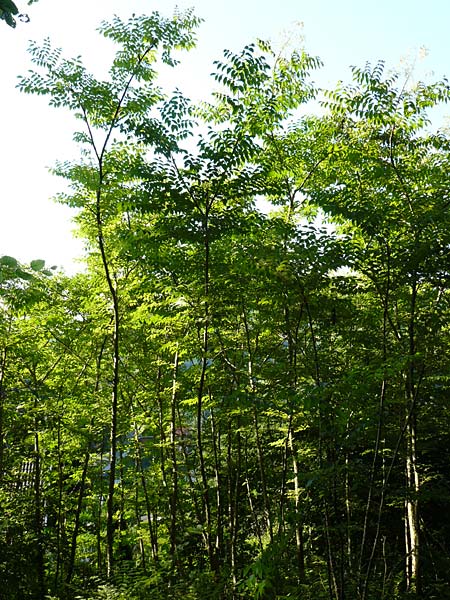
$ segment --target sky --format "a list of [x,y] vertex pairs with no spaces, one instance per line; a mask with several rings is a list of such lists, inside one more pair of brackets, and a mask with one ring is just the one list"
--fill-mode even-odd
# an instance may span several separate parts
[[58,160],[77,158],[77,149],[72,137],[78,123],[64,110],[48,107],[48,98],[24,95],[16,89],[17,75],[24,74],[32,67],[27,50],[29,40],[41,42],[46,36],[68,56],[82,55],[87,68],[94,71],[104,69],[111,55],[111,48],[95,30],[100,22],[117,14],[122,17],[158,11],[165,16],[171,16],[176,5],[181,9],[191,7],[204,21],[199,29],[197,49],[186,54],[182,66],[168,85],[170,90],[176,85],[194,100],[206,97],[211,88],[212,61],[222,56],[223,49],[238,50],[257,38],[269,40],[279,48],[289,39],[291,47],[300,44],[311,54],[321,58],[325,66],[313,77],[320,86],[333,87],[338,80],[350,81],[350,66],[385,60],[388,68],[397,68],[406,62],[415,62],[414,78],[434,80],[450,75],[450,0],[308,0],[129,0],[41,0],[27,8],[25,0],[15,0],[21,12],[29,12],[30,23],[19,23],[14,31],[0,21],[0,177],[0,255],[11,255],[26,263],[39,258],[46,260],[48,266],[57,265],[72,273],[81,268],[77,258],[82,255],[82,241],[72,236],[71,210],[54,202],[52,197],[65,189],[65,182],[49,173],[48,169]]

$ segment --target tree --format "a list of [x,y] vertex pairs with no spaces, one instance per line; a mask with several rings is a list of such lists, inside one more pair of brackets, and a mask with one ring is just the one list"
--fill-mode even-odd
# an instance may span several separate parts
[[[216,405],[213,381],[208,374],[216,344],[216,305],[221,294],[215,255],[240,224],[250,223],[257,215],[251,204],[264,183],[263,172],[253,167],[262,149],[261,139],[277,130],[291,110],[312,94],[303,81],[309,68],[318,64],[304,53],[295,53],[291,59],[277,58],[266,44],[250,45],[238,54],[225,53],[226,62],[217,63],[217,80],[226,90],[217,94],[217,103],[203,106],[196,114],[210,124],[208,132],[198,134],[197,155],[189,153],[180,145],[194,128],[194,111],[178,91],[166,100],[154,83],[153,66],[159,41],[162,45],[162,60],[174,65],[170,52],[171,45],[190,46],[193,39],[190,30],[198,21],[189,13],[165,21],[157,15],[102,25],[104,34],[124,45],[113,64],[111,83],[94,81],[77,61],[65,61],[48,46],[42,49],[32,46],[35,63],[48,70],[45,76],[35,73],[20,82],[24,91],[52,94],[52,104],[67,105],[77,111],[87,130],[77,135],[93,160],[82,165],[61,164],[56,171],[72,180],[75,192],[67,201],[82,208],[78,220],[93,249],[92,268],[102,265],[107,293],[111,301],[113,373],[108,473],[109,477],[107,531],[108,573],[112,574],[114,547],[114,503],[118,452],[119,424],[130,428],[120,416],[119,399],[135,393],[126,389],[131,382],[124,370],[127,352],[125,332],[130,329],[126,300],[130,293],[144,316],[148,294],[160,298],[149,306],[161,316],[153,319],[156,341],[156,396],[161,396],[159,434],[165,441],[164,386],[170,373],[172,384],[169,451],[162,451],[160,463],[164,486],[172,485],[168,495],[171,517],[169,525],[173,566],[179,544],[175,534],[180,492],[180,462],[185,461],[188,472],[187,490],[197,518],[211,571],[218,577],[220,564],[225,558],[223,508],[226,493],[221,487],[220,424],[228,422]],[[177,457],[176,431],[180,428],[195,431],[196,475],[190,475],[190,455]],[[168,348],[158,332],[165,318],[181,320],[176,330],[187,327],[185,343],[176,338]],[[264,451],[257,437],[259,470],[264,478]],[[271,524],[269,499],[263,483],[264,505],[267,521]],[[179,360],[190,356],[191,367],[180,373]],[[140,481],[148,505],[148,490],[144,473]],[[214,472],[216,496],[213,501],[209,483]],[[167,305],[174,293],[182,303]],[[186,274],[182,260],[191,262],[192,269]],[[150,277],[149,292],[139,282]],[[192,394],[196,399],[194,412],[188,399]],[[106,132],[99,146],[97,140],[101,130]],[[156,537],[152,544],[154,556],[158,545]],[[136,460],[141,463],[138,444]],[[173,472],[169,481],[167,464]],[[240,385],[248,386],[248,376]],[[236,309],[242,314],[242,303]],[[137,423],[143,419],[136,414]]]
[[[344,224],[344,231],[352,235],[352,267],[367,280],[378,303],[382,321],[381,355],[384,373],[381,382],[378,426],[374,449],[372,473],[373,478],[388,424],[386,414],[392,401],[396,406],[404,398],[404,412],[391,463],[383,478],[374,537],[362,580],[361,597],[365,598],[380,534],[380,521],[393,466],[401,455],[405,471],[405,585],[407,591],[421,595],[421,542],[419,510],[421,491],[421,473],[417,427],[418,416],[426,409],[429,390],[427,379],[443,376],[439,368],[435,372],[434,348],[443,343],[443,326],[447,309],[445,278],[448,242],[446,175],[448,160],[448,140],[442,132],[432,133],[425,130],[427,109],[449,99],[449,85],[445,80],[431,85],[419,84],[413,89],[394,87],[398,76],[383,78],[383,64],[379,63],[373,68],[353,69],[355,85],[329,92],[327,106],[331,109],[332,121],[321,121],[318,128],[320,144],[316,173],[308,185],[308,194],[312,202]],[[360,546],[362,554],[367,543],[367,512]],[[371,485],[367,505],[368,511],[373,500]]]
[[[190,10],[167,20],[158,14],[101,24],[101,32],[118,45],[108,79],[98,81],[78,59],[68,60],[48,42],[30,47],[36,70],[20,81],[23,91],[48,95],[52,104],[74,110],[83,127],[74,137],[81,148],[80,160],[56,164],[55,173],[69,180],[72,190],[58,199],[78,209],[76,221],[87,248],[87,273],[71,278],[60,275],[49,278],[41,260],[25,268],[9,257],[0,258],[2,302],[0,306],[1,458],[1,572],[6,575],[12,598],[31,597],[224,598],[376,598],[445,595],[448,584],[448,526],[432,516],[450,507],[448,457],[448,309],[447,136],[425,130],[425,109],[448,96],[447,83],[398,89],[395,78],[384,78],[382,66],[354,70],[354,85],[328,93],[328,115],[300,117],[297,109],[316,95],[307,74],[320,63],[301,50],[279,57],[266,42],[256,42],[215,62],[213,99],[195,106],[178,90],[165,94],[157,82],[159,66],[176,66],[178,52],[194,45],[197,20]],[[261,197],[272,204],[272,211],[260,211]]]

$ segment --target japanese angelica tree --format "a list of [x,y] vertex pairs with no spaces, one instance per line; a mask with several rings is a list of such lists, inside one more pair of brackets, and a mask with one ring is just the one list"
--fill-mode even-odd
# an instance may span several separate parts
[[[377,424],[374,430],[370,483],[359,543],[358,574],[358,594],[364,599],[370,596],[370,582],[379,560],[383,514],[390,494],[399,493],[404,505],[404,574],[406,591],[422,595],[423,559],[421,524],[426,517],[420,514],[422,487],[430,466],[421,463],[422,448],[428,435],[425,424],[431,413],[442,414],[443,407],[434,401],[436,386],[445,385],[446,364],[440,360],[437,349],[445,345],[448,305],[449,235],[448,204],[449,139],[444,130],[432,131],[427,115],[429,110],[450,100],[450,87],[446,80],[431,84],[399,85],[399,74],[386,76],[381,61],[373,67],[353,68],[353,84],[340,86],[327,94],[324,104],[330,111],[328,117],[312,122],[307,134],[297,133],[299,143],[310,142],[308,163],[318,166],[305,186],[308,202],[329,215],[349,242],[347,248],[349,280],[355,275],[361,290],[369,290],[379,314],[379,366],[374,378],[379,380]],[[396,467],[400,463],[405,471],[404,492],[390,491]],[[422,440],[419,432],[418,421],[423,423]]]
[[[115,499],[119,476],[117,461],[122,453],[117,440],[127,429],[138,437],[137,421],[126,412],[142,377],[128,361],[136,346],[132,333],[139,321],[129,308],[131,303],[147,328],[136,343],[151,343],[155,376],[152,386],[161,414],[159,425],[160,471],[170,514],[167,524],[173,569],[180,549],[178,528],[181,497],[180,480],[191,503],[189,511],[196,515],[210,570],[218,581],[221,562],[229,560],[234,587],[237,583],[235,520],[230,519],[231,551],[224,532],[223,503],[228,493],[222,486],[220,443],[226,436],[212,420],[206,434],[207,416],[219,407],[220,387],[215,398],[212,363],[219,365],[221,282],[226,261],[220,266],[220,248],[239,235],[240,228],[252,228],[259,217],[254,198],[266,192],[267,171],[260,159],[265,144],[280,130],[291,113],[314,94],[307,73],[320,62],[300,51],[287,58],[278,56],[263,42],[245,47],[241,53],[225,52],[223,61],[216,61],[214,79],[220,87],[213,100],[196,108],[177,90],[167,97],[158,85],[157,65],[176,66],[175,51],[189,49],[195,44],[194,30],[199,21],[190,11],[165,19],[157,13],[124,21],[117,18],[101,25],[100,32],[119,46],[107,80],[98,80],[86,70],[80,59],[66,60],[47,40],[42,47],[31,44],[32,59],[39,69],[22,78],[19,87],[25,92],[49,95],[51,105],[72,109],[84,126],[74,137],[82,148],[82,162],[58,164],[54,172],[69,179],[74,193],[60,199],[80,209],[77,221],[89,247],[91,272],[102,273],[103,284],[96,293],[107,297],[111,321],[108,343],[111,388],[106,532],[107,574],[113,575],[116,531],[122,527],[116,516],[124,503]],[[266,468],[255,403],[252,420],[256,430],[257,461],[262,480],[265,527],[273,534],[270,501],[266,487]],[[187,417],[194,433],[195,477],[187,464],[193,459],[184,451],[184,475],[180,479],[177,434]],[[152,555],[158,558],[157,521],[148,509]],[[162,398],[168,377],[171,385],[168,419]],[[239,343],[249,346],[249,324],[247,320]],[[138,465],[145,501],[149,505],[145,474]],[[180,360],[195,367],[180,377]],[[120,483],[125,498],[122,463],[119,459]],[[253,383],[251,371],[245,377],[244,389]],[[247,311],[238,302],[238,320]],[[136,465],[143,461],[138,449]],[[171,424],[167,439],[165,422]],[[213,478],[216,494],[210,493]]]
[[126,138],[163,98],[162,93],[156,83],[155,63],[160,60],[165,64],[173,66],[177,63],[172,57],[174,49],[190,49],[194,43],[193,27],[199,22],[191,13],[178,14],[172,19],[166,19],[155,13],[149,17],[134,17],[126,23],[117,18],[111,24],[103,23],[99,31],[121,46],[110,69],[110,80],[98,81],[84,67],[80,59],[71,60],[61,59],[61,50],[51,48],[48,40],[41,49],[36,44],[30,47],[33,62],[46,70],[44,75],[34,73],[22,80],[19,86],[23,91],[51,95],[51,105],[69,107],[82,121],[85,128],[74,137],[84,146],[86,161],[81,165],[60,165],[59,170],[72,180],[76,192],[70,202],[81,207],[88,216],[92,243],[96,243],[110,299],[113,325],[112,341],[112,382],[109,479],[107,499],[107,572],[111,573],[113,564],[114,516],[115,512],[114,497],[117,449],[117,427],[119,402],[120,354],[120,292],[119,268],[114,250],[105,233],[110,215],[117,212],[117,205],[120,201],[115,192],[130,176],[122,171],[118,179],[117,164],[124,152]]

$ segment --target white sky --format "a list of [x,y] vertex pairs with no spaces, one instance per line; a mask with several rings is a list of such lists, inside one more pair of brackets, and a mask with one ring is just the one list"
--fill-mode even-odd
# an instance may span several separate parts
[[[0,120],[0,256],[7,253],[25,262],[38,258],[46,259],[48,265],[63,265],[69,273],[78,267],[72,260],[81,253],[82,243],[71,236],[70,210],[51,201],[52,196],[64,189],[64,181],[49,174],[47,170],[56,160],[77,157],[72,137],[75,126],[73,119],[64,111],[48,107],[48,98],[20,94],[15,88],[17,75],[26,73],[31,65],[26,49],[30,38],[39,42],[49,35],[54,45],[62,47],[65,56],[82,55],[89,70],[107,64],[108,46],[95,30],[100,21],[116,14],[125,17],[157,10],[170,17],[176,4],[181,8],[193,6],[197,15],[205,19],[198,32],[199,42],[197,50],[187,54],[182,67],[177,73],[176,85],[192,97],[206,96],[213,59],[220,58],[223,48],[238,49],[257,38],[269,39],[278,44],[290,33],[304,36],[305,50],[321,57],[326,66],[314,78],[323,86],[333,86],[338,79],[350,80],[350,65],[385,59],[389,67],[396,67],[404,56],[415,56],[422,45],[428,49],[429,57],[417,64],[417,77],[440,78],[450,73],[450,0],[339,0],[180,0],[176,2],[160,0],[43,0],[28,8],[24,0],[16,0],[20,10],[29,12],[31,23],[19,23],[15,31],[0,22],[0,65],[1,71]],[[303,21],[303,29],[296,24]]]

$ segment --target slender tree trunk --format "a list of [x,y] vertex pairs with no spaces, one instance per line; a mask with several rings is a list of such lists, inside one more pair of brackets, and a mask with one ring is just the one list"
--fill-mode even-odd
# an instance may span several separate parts
[[353,546],[351,533],[352,517],[351,489],[349,468],[350,464],[348,455],[346,452],[345,461],[344,484],[345,510],[346,520],[346,548],[348,571],[351,580],[354,575],[354,567]]
[[232,458],[233,439],[232,432],[232,423],[230,419],[228,424],[227,461],[228,487],[228,514],[230,537],[230,560],[231,576],[233,588],[233,600],[235,598],[238,581],[237,574],[237,540],[238,526],[239,504],[239,492],[241,485],[241,438],[239,430],[239,423],[236,435],[236,465]]
[[103,268],[112,303],[113,334],[112,339],[113,353],[112,368],[113,369],[110,416],[110,433],[109,440],[110,444],[108,485],[106,525],[106,555],[107,576],[111,578],[114,562],[114,536],[115,524],[114,520],[115,508],[114,498],[117,456],[117,438],[119,391],[120,347],[120,324],[119,301],[117,284],[114,280],[106,251],[103,229],[102,202],[103,178],[103,167],[102,158],[99,157],[99,181],[96,196],[96,213],[97,239]]
[[407,590],[418,595],[421,593],[420,570],[420,535],[419,512],[419,477],[417,466],[416,446],[417,442],[417,412],[416,399],[417,393],[415,377],[415,355],[416,351],[415,332],[415,321],[417,290],[417,284],[414,280],[411,292],[411,301],[409,331],[409,348],[410,362],[406,379],[407,422],[406,431],[406,487],[405,510],[405,535],[406,557],[405,569]]
[[203,336],[203,353],[200,380],[197,397],[197,448],[198,452],[202,491],[201,495],[203,512],[206,524],[205,542],[211,569],[215,571],[215,560],[213,546],[211,537],[212,529],[211,507],[210,503],[208,482],[203,444],[203,396],[205,389],[205,383],[207,363],[206,355],[208,346],[208,326],[206,322],[204,329]]
[[[183,458],[185,471],[187,475],[187,480],[188,480],[190,496],[197,523],[204,525],[204,511],[202,514],[203,507],[201,498],[199,503],[198,492],[198,482],[195,481],[192,473],[193,467],[192,461],[189,460],[188,451],[184,444],[181,444],[181,450]],[[181,523],[181,527],[184,527],[185,523],[184,516],[182,513],[178,513]],[[179,409],[177,406],[177,417],[181,427],[182,420],[179,413]],[[206,548],[205,534],[203,531],[203,539]]]
[[[169,499],[170,503],[170,530],[169,534],[170,540],[170,553],[172,561],[172,569],[175,569],[175,561],[177,549],[177,520],[178,498],[178,466],[176,446],[176,425],[177,403],[177,385],[179,362],[179,356],[177,350],[174,357],[172,384],[171,407],[170,438],[171,465],[172,477],[172,486]],[[183,434],[182,430],[180,438],[182,443]]]
[[263,551],[262,534],[260,525],[255,510],[252,497],[252,491],[250,487],[248,476],[249,467],[248,464],[248,448],[247,439],[245,439],[244,451],[245,465],[245,483],[251,516],[252,515],[254,526],[258,540],[259,548],[261,552]]
[[[293,477],[294,487],[294,508],[295,522],[294,526],[296,545],[296,559],[298,571],[298,579],[300,584],[305,581],[305,558],[303,528],[303,518],[300,507],[300,492],[299,469],[296,449],[294,445],[293,432],[293,425],[294,409],[291,404],[288,411],[290,412],[286,442],[286,464],[287,462],[287,452],[289,447],[292,460]],[[292,330],[291,323],[291,312],[286,304],[284,312],[288,342],[290,376],[292,389],[296,391],[298,382],[297,373],[297,359],[298,333],[303,313],[303,304],[302,304],[296,319],[294,331]],[[292,202],[290,206],[290,211],[295,210]]]
[[[141,557],[141,562],[143,573],[147,575],[147,564],[145,548],[143,537],[141,531],[141,527],[142,517],[140,508],[139,495],[139,483],[136,478],[135,485],[135,510],[136,528],[139,546],[139,553]],[[139,466],[136,460],[135,467],[135,471],[138,472],[139,470]]]
[[[116,128],[122,106],[127,96],[135,76],[134,71],[122,89],[101,147],[97,146],[88,112],[81,102],[80,107],[95,158],[97,162],[98,174],[95,208],[95,218],[97,233],[97,242],[106,281],[112,303],[113,334],[112,338],[113,352],[113,369],[110,420],[110,439],[109,472],[107,503],[106,542],[107,550],[106,554],[107,576],[111,577],[113,568],[114,532],[115,527],[114,518],[115,509],[114,502],[114,495],[116,471],[117,436],[119,393],[120,347],[120,321],[118,288],[112,272],[109,258],[107,254],[104,232],[104,219],[102,202],[105,183],[104,178],[104,161],[109,143],[114,130]],[[153,41],[139,58],[139,64],[143,62],[154,46]],[[80,99],[74,94],[78,103]]]
[[56,594],[59,586],[60,571],[62,565],[61,548],[61,541],[63,526],[62,520],[63,516],[62,501],[63,503],[63,469],[61,447],[61,415],[58,416],[57,433],[57,442],[58,464],[58,502],[57,515],[56,538],[56,565],[54,579],[54,589]]
[[[36,539],[36,558],[37,586],[37,596],[38,600],[44,600],[46,592],[45,587],[45,573],[44,552],[43,529],[42,499],[41,490],[41,462],[40,447],[39,428],[38,417],[35,418],[34,449],[35,466],[34,481],[34,527]],[[35,414],[37,414],[38,400],[36,395],[34,405]]]
[[281,475],[280,498],[278,514],[278,526],[277,533],[280,538],[285,533],[286,529],[286,497],[288,474],[288,462],[290,450],[291,450],[290,441],[292,441],[291,430],[293,417],[292,412],[289,416],[286,437],[283,445],[282,468]]
[[405,532],[406,562],[405,566],[406,574],[406,582],[407,590],[416,594],[420,594],[420,565],[419,561],[420,541],[419,512],[419,504],[417,496],[419,491],[419,477],[417,469],[416,456],[416,421],[415,416],[409,419],[406,434],[406,479],[407,493],[405,501]]
[[0,486],[2,482],[4,475],[4,403],[6,395],[4,384],[5,373],[7,356],[7,348],[3,347],[0,359]]
[[204,247],[204,270],[203,274],[204,280],[204,316],[203,333],[201,339],[201,370],[197,393],[197,447],[201,480],[201,489],[202,507],[206,526],[206,530],[204,536],[210,567],[214,573],[217,569],[217,565],[214,547],[212,540],[212,517],[205,457],[203,445],[203,398],[206,388],[206,372],[208,365],[209,341],[209,321],[210,317],[209,304],[210,260],[209,219],[209,213],[211,206],[211,201],[207,199],[203,219]]
[[104,440],[102,439],[100,454],[99,469],[99,477],[100,485],[97,509],[98,507],[97,518],[97,569],[99,574],[101,574],[103,570],[103,562],[102,539],[102,523],[103,515],[104,493],[104,484],[103,480],[104,470],[104,454],[105,456]]
[[253,361],[253,353],[251,345],[250,332],[249,325],[245,308],[243,307],[242,315],[245,329],[248,358],[248,374],[249,388],[252,394],[253,416],[258,463],[261,482],[261,487],[267,527],[269,534],[270,542],[273,543],[273,528],[271,516],[271,509],[267,489],[267,481],[263,450],[261,440],[257,403],[255,400],[256,392],[256,388],[254,376]]
[[[118,391],[119,369],[119,322],[118,315],[115,319],[113,345],[114,350],[113,367],[113,385],[110,416],[110,444],[107,507],[106,537],[107,545],[107,576],[111,577],[113,568],[114,556],[114,531],[115,527],[114,516],[115,510],[114,497],[116,473],[117,441],[118,409]],[[115,306],[114,311],[117,316],[118,310],[117,302],[113,302]]]
[[298,578],[300,583],[305,581],[305,564],[304,549],[303,526],[303,521],[300,509],[300,495],[299,472],[297,457],[293,443],[292,428],[290,428],[288,436],[289,438],[289,443],[292,459],[294,479],[295,509],[295,528],[296,550],[296,554],[298,574]]
[[[213,409],[211,407],[211,427],[214,461],[214,473],[216,492],[216,507],[215,507],[217,518],[215,542],[215,550],[216,558],[218,559],[222,556],[223,544],[222,510],[220,479],[220,461],[219,457],[220,453],[220,436]],[[211,391],[209,388],[209,393],[211,404],[212,405]]]
[[156,525],[154,521],[154,516],[151,508],[150,497],[148,491],[147,481],[145,476],[145,472],[142,459],[142,451],[137,429],[136,422],[134,426],[135,430],[136,458],[136,467],[139,474],[145,502],[145,514],[146,514],[153,560],[158,561],[158,542],[156,530]]
[[88,447],[85,454],[82,473],[79,490],[73,530],[72,535],[69,558],[66,575],[66,585],[70,584],[73,574],[75,562],[77,542],[80,524],[80,520],[85,492],[87,473],[89,464],[90,454],[89,447]]
[[[167,494],[168,487],[166,463],[166,437],[164,421],[164,408],[161,390],[162,368],[158,364],[156,384],[156,392],[158,407],[159,433],[160,438],[159,449],[160,467],[161,471],[162,483],[165,493]],[[173,430],[174,432],[176,427],[175,422],[175,418],[172,419],[171,428],[173,422]],[[169,505],[170,503],[170,497],[169,499]]]

